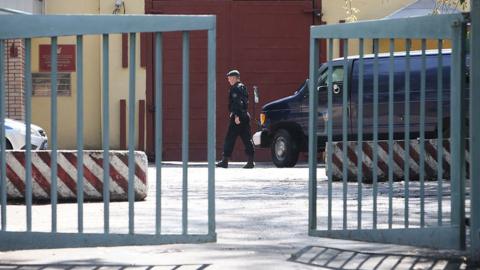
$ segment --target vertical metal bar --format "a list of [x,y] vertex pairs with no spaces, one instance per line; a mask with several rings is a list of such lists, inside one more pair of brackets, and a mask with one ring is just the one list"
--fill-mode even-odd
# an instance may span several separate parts
[[422,229],[425,225],[425,191],[424,193],[425,187],[425,132],[425,113],[426,79],[426,57],[425,53],[426,49],[426,40],[422,38],[421,43],[421,78],[420,101],[420,158],[419,162],[420,167],[419,171],[420,173],[419,178],[420,176],[420,226]]
[[318,40],[311,37],[310,40],[309,85],[309,133],[308,137],[309,141],[309,215],[309,231],[311,232],[317,230],[317,142],[318,144],[317,137],[318,105],[318,95],[317,84],[319,59],[318,55],[319,51]]
[[102,118],[103,125],[102,132],[103,136],[102,140],[103,148],[103,191],[104,213],[104,233],[107,234],[109,233],[109,214],[110,192],[110,173],[109,140],[109,34],[103,34],[103,82],[102,97],[103,119]]
[[188,149],[189,137],[189,41],[189,32],[183,32],[183,50],[182,81],[182,109],[183,107],[182,116],[182,166],[183,170],[182,177],[183,175],[182,187],[182,230],[183,234],[188,234],[188,162],[189,158],[188,154],[189,148]]
[[442,226],[443,222],[443,207],[442,203],[443,191],[443,129],[444,131],[443,124],[443,55],[442,50],[443,44],[443,40],[439,39],[438,42],[438,56],[437,79],[437,138],[438,138],[437,145],[437,199],[438,211],[437,220],[438,226]]
[[372,215],[373,219],[373,229],[377,229],[377,205],[378,183],[378,87],[379,81],[378,54],[378,50],[379,44],[378,39],[373,39],[374,53],[374,80],[373,84],[374,88],[373,90],[374,94],[373,122],[373,211]]
[[57,131],[57,120],[58,116],[57,109],[57,37],[52,37],[51,40],[51,126],[52,140],[51,163],[51,206],[52,211],[51,218],[51,230],[53,234],[57,232],[57,166],[57,154],[58,150]]
[[5,150],[6,146],[5,135],[5,91],[4,70],[5,61],[4,63],[5,49],[5,45],[4,45],[6,41],[0,39],[0,139],[0,186],[1,220],[1,231],[6,231],[6,218],[7,204],[6,181],[6,154]]
[[135,195],[134,191],[135,171],[135,106],[136,102],[135,91],[136,91],[135,87],[136,79],[135,81],[136,61],[136,33],[130,33],[130,52],[129,81],[129,114],[128,147],[129,151],[128,166],[128,191],[129,213],[129,234],[134,234],[134,205]]
[[342,117],[343,115],[342,124],[342,130],[343,132],[342,136],[343,140],[342,144],[343,148],[342,151],[343,157],[342,155],[343,167],[342,165],[343,173],[342,171],[343,177],[343,229],[346,230],[347,228],[347,214],[348,206],[347,202],[348,188],[347,179],[348,181],[348,164],[349,164],[347,156],[348,147],[347,143],[348,139],[347,136],[349,106],[348,97],[349,93],[348,92],[349,87],[348,82],[349,75],[348,64],[348,39],[345,39],[343,43],[344,66],[343,67],[344,71],[343,84],[343,106]]
[[361,230],[362,226],[362,196],[363,167],[362,168],[363,162],[363,110],[364,112],[363,103],[364,81],[364,40],[362,37],[359,41],[359,62],[358,103],[358,113],[357,111],[358,119],[358,130],[357,134],[358,138],[357,143],[357,172],[358,170],[357,179],[357,218],[357,229]]
[[[480,0],[471,0],[471,19],[470,42],[470,123],[470,153],[471,157],[470,164],[480,164],[480,106],[477,105],[480,104],[480,63],[473,59],[480,59]],[[470,238],[470,256],[476,263],[480,262],[480,194],[477,192],[470,192],[470,231],[471,229]],[[470,167],[471,190],[476,191],[480,190],[480,166],[471,166]]]
[[76,39],[77,61],[76,65],[77,75],[77,209],[78,207],[77,216],[78,214],[77,222],[78,232],[83,234],[83,210],[84,194],[83,163],[84,133],[84,118],[83,114],[84,110],[83,108],[84,104],[83,74],[83,35],[77,35]]
[[393,138],[394,132],[393,125],[394,117],[393,119],[394,107],[394,41],[393,37],[390,41],[389,52],[390,52],[389,63],[389,90],[388,121],[389,125],[388,130],[389,137],[388,142],[389,151],[388,160],[388,169],[389,167],[388,176],[389,195],[388,206],[388,228],[391,229],[393,222]]
[[410,165],[410,156],[409,152],[410,142],[410,57],[411,43],[411,39],[406,39],[406,55],[405,59],[406,63],[405,76],[405,93],[404,130],[404,178],[405,176],[404,183],[404,199],[405,197],[404,206],[404,224],[405,228],[409,228],[409,181],[410,173],[409,175]]
[[328,39],[328,77],[327,81],[328,91],[328,125],[327,132],[328,136],[327,149],[328,155],[327,160],[328,164],[327,165],[329,169],[328,172],[328,230],[332,230],[332,168],[332,160],[333,152],[332,154],[333,149],[332,144],[332,132],[333,124],[332,126],[333,116],[332,104],[333,96],[332,75],[333,69],[332,62],[333,54],[333,39]]
[[464,39],[466,38],[465,29],[462,23],[456,22],[452,27],[453,32],[452,43],[451,88],[451,132],[451,192],[452,196],[451,205],[451,221],[453,226],[459,226],[459,248],[464,249],[465,247],[465,155],[465,114],[465,76],[465,56]]
[[156,234],[161,234],[161,216],[162,206],[161,201],[162,187],[161,170],[162,158],[163,136],[163,118],[163,91],[162,87],[163,83],[163,67],[162,62],[163,58],[162,51],[162,34],[158,31],[155,35],[155,105],[155,151],[156,173]]
[[32,156],[31,149],[32,151],[31,142],[31,132],[32,104],[31,100],[32,96],[32,87],[31,64],[31,39],[27,38],[24,42],[25,42],[25,63],[24,70],[25,78],[24,76],[25,84],[25,105],[26,135],[26,150],[25,169],[26,167],[25,176],[25,181],[26,185],[25,190],[26,214],[26,227],[28,232],[32,232],[32,163],[31,165]]
[[211,30],[208,31],[208,137],[207,141],[208,149],[208,231],[209,235],[215,235],[216,228],[215,213],[215,175],[216,141],[215,137],[216,131],[216,26],[214,25]]

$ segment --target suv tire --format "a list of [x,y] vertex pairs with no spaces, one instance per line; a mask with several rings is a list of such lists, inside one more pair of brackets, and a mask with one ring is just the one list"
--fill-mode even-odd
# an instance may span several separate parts
[[279,129],[275,134],[271,146],[271,152],[272,160],[276,167],[294,167],[298,160],[299,152],[297,143],[288,131],[284,129]]

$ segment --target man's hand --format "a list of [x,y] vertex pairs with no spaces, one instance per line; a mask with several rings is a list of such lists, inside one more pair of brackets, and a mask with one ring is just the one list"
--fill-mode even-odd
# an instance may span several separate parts
[[240,124],[240,120],[238,116],[235,116],[235,122],[238,126]]

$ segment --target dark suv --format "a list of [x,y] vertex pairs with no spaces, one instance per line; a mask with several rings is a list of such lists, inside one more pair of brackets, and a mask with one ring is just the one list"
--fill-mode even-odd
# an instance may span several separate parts
[[[256,147],[271,148],[272,161],[278,167],[293,167],[297,163],[299,153],[308,151],[308,117],[309,113],[308,94],[308,79],[292,95],[269,103],[263,106],[260,117],[262,130],[254,134],[253,140]],[[323,151],[327,139],[325,131],[328,117],[332,120],[333,141],[342,140],[342,130],[343,90],[344,76],[348,76],[348,132],[349,140],[357,140],[359,65],[358,56],[347,59],[349,74],[344,74],[344,58],[333,60],[332,86],[333,96],[332,117],[327,116],[327,64],[323,64],[320,68],[317,88],[319,92],[318,109],[318,122],[317,131],[319,151]],[[436,137],[438,124],[437,113],[437,100],[438,50],[426,52],[425,134],[426,139]],[[405,53],[396,53],[394,57],[394,110],[393,115],[394,139],[403,139],[405,123],[405,80],[406,60]],[[420,98],[422,59],[421,52],[410,52],[410,138],[415,138],[419,136],[420,126]],[[388,54],[380,54],[378,58],[379,83],[378,100],[378,136],[379,140],[388,139],[388,113],[390,58]],[[371,140],[373,136],[373,112],[374,56],[364,56],[363,135],[364,140]],[[443,89],[442,93],[443,131],[446,137],[449,133],[450,99],[450,78],[451,52],[445,50],[442,54],[442,77]]]

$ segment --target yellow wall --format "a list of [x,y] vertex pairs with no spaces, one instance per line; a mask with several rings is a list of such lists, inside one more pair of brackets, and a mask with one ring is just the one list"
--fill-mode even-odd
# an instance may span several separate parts
[[[358,20],[368,20],[381,19],[402,8],[416,1],[417,0],[353,0],[353,6],[359,9],[359,13],[356,14]],[[344,8],[343,7],[343,1],[327,0],[323,2],[322,7],[324,11],[323,20],[327,22],[327,24],[335,24],[346,17]],[[349,40],[349,54],[352,55],[358,54],[358,42],[355,40]],[[385,52],[389,51],[389,40],[380,40],[379,52]],[[395,51],[404,51],[405,49],[404,41],[399,40],[395,42]],[[373,49],[373,45],[371,40],[365,40],[365,53],[371,53]],[[421,49],[420,42],[421,41],[415,40],[412,43],[412,50],[417,50]],[[437,41],[429,41],[427,44],[427,49],[432,49],[437,48]],[[334,41],[334,57],[338,57],[338,41]],[[443,45],[445,49],[451,46],[449,41],[445,41]]]
[[[102,145],[102,111],[101,107],[102,101],[101,91],[102,69],[102,41],[100,36],[90,36],[84,36],[84,137],[86,149],[100,149]],[[121,68],[121,34],[110,35],[110,109],[110,145],[113,150],[119,147],[119,99],[128,99],[128,68]],[[76,82],[76,72],[72,72],[72,87],[71,96],[65,97],[58,97],[58,141],[60,149],[76,149],[76,99],[77,95]],[[47,14],[112,14],[114,0],[90,0],[86,1],[68,0],[45,0]],[[32,102],[33,113],[32,118],[34,123],[43,127],[51,138],[50,119],[50,97],[33,97]],[[140,42],[138,33],[137,41],[136,88],[136,100],[145,99],[145,69],[140,67]],[[38,58],[38,52],[39,44],[50,44],[49,39],[33,39],[32,44],[32,72],[38,72],[39,67]],[[129,14],[144,14],[144,1],[134,0],[125,0],[126,9]],[[75,37],[61,37],[57,43],[62,44],[76,44]],[[134,121],[138,122],[138,113]],[[138,111],[138,100],[136,106],[136,111]]]

